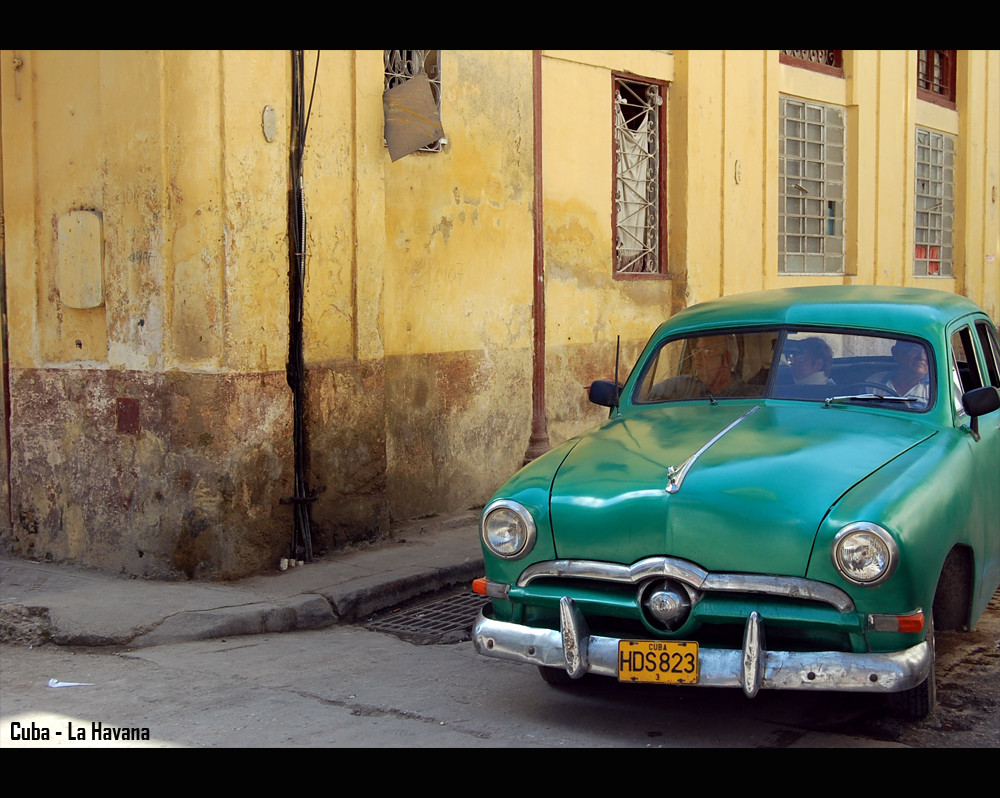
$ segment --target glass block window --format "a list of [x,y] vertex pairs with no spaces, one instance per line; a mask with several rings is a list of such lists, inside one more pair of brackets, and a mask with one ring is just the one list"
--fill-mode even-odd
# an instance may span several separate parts
[[[427,74],[439,116],[441,108],[441,89],[440,50],[384,50],[384,90],[389,89],[422,73]],[[420,149],[424,152],[441,152],[443,143],[439,140],[428,146]]]
[[952,276],[955,141],[953,136],[917,127],[916,134],[915,179],[914,274],[920,276]]
[[616,250],[615,275],[661,274],[662,174],[664,170],[662,140],[663,100],[661,85],[622,78],[614,78],[614,219]]
[[779,247],[779,272],[789,274],[842,274],[844,270],[845,119],[843,108],[783,97],[780,101],[781,129],[779,148],[779,192],[780,210]]

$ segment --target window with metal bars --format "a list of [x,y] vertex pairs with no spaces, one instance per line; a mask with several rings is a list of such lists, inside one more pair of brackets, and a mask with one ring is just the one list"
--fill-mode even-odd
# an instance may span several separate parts
[[918,50],[917,71],[917,89],[919,98],[954,109],[956,98],[956,74],[957,50]]
[[952,276],[955,140],[951,135],[917,127],[916,134],[915,179],[914,274],[920,276]]
[[844,270],[845,118],[844,108],[785,97],[781,97],[780,103],[779,182],[780,217],[779,242],[779,272],[789,274],[842,274]]
[[663,141],[664,100],[665,88],[663,84],[616,76],[613,80],[614,148],[614,206],[615,276],[659,275],[664,273],[665,255],[663,244],[664,197],[663,178],[665,169]]
[[[432,94],[440,117],[441,98],[440,50],[384,50],[384,90],[388,90],[403,82],[423,73],[429,80]],[[444,142],[440,138],[434,143],[419,149],[423,152],[441,152]]]
[[844,77],[843,64],[843,50],[779,50],[779,59],[780,63],[791,65],[838,77]]

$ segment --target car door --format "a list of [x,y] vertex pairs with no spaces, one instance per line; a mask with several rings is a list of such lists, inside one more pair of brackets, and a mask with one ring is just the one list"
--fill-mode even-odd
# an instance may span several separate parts
[[[980,433],[992,449],[992,473],[985,476],[994,487],[987,492],[993,498],[992,517],[994,521],[992,557],[992,566],[983,582],[987,585],[1000,583],[1000,493],[995,488],[1000,482],[1000,409],[980,419]],[[980,319],[975,322],[976,334],[984,369],[983,374],[985,382],[1000,390],[1000,343],[995,329],[988,319]],[[992,596],[985,596],[986,601]]]
[[[970,478],[974,485],[970,518],[978,519],[977,528],[968,530],[977,557],[979,584],[978,594],[973,597],[973,618],[977,617],[991,597],[1000,579],[1000,492],[996,489],[1000,476],[1000,409],[978,418],[979,441],[969,438],[969,447],[973,462]],[[951,353],[957,424],[964,426],[972,421],[961,408],[961,394],[985,386],[1000,387],[1000,349],[995,328],[987,318],[977,318],[963,323],[954,330],[951,337]]]

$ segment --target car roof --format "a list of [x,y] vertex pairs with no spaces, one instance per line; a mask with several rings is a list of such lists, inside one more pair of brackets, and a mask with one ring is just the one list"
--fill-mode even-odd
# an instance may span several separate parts
[[726,326],[758,326],[771,325],[852,327],[929,336],[952,320],[981,310],[976,304],[964,297],[941,291],[918,288],[856,285],[847,286],[797,287],[726,296],[697,304],[679,312],[660,328],[660,332],[668,330],[674,334],[698,329]]

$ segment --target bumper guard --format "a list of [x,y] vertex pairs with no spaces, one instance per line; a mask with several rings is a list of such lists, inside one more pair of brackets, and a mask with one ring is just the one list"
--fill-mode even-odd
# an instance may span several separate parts
[[[739,687],[751,698],[761,689],[802,689],[868,692],[897,692],[916,687],[929,676],[934,654],[932,646],[925,641],[903,651],[886,653],[802,652],[766,651],[759,613],[751,612],[746,623],[742,650],[700,648],[698,686]],[[495,620],[481,613],[473,629],[473,639],[477,651],[486,656],[543,666],[564,668],[573,679],[591,673],[618,678],[618,638],[590,635],[584,615],[571,598],[560,599],[560,630],[542,629]]]

